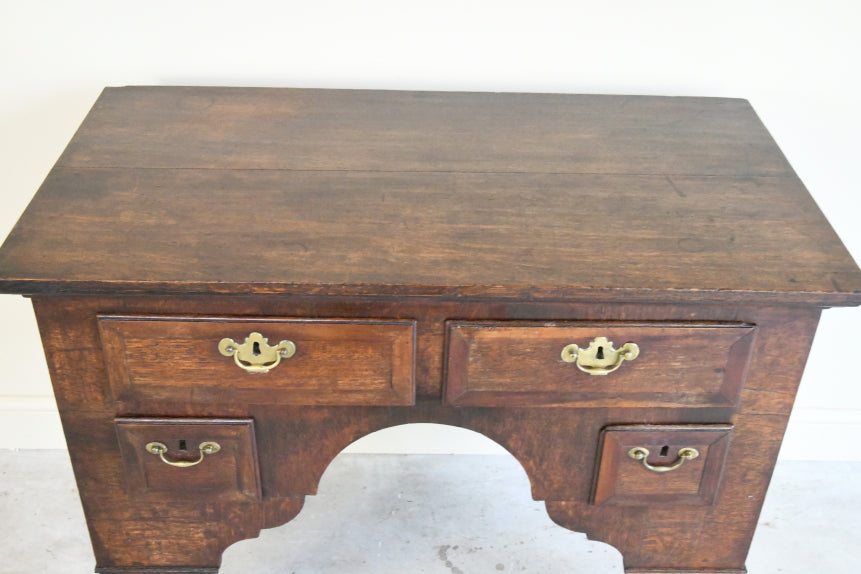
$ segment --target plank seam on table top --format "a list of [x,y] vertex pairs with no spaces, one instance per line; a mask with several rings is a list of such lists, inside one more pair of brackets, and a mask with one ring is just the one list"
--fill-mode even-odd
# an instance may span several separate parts
[[671,173],[659,171],[654,172],[582,171],[549,171],[535,170],[531,171],[513,170],[508,171],[476,170],[420,170],[416,169],[408,170],[356,169],[321,169],[278,167],[220,167],[198,166],[146,166],[126,165],[104,166],[80,165],[58,161],[54,169],[77,170],[131,170],[224,171],[267,172],[272,171],[320,173],[356,173],[433,174],[544,175],[622,176],[639,177],[683,177],[745,179],[754,178],[797,179],[797,175],[791,171],[784,173],[769,173],[717,174],[693,172],[681,172]]

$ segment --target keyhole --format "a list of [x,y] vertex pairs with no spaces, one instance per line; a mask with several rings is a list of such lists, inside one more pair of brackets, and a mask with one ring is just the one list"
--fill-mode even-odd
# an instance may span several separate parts
[[669,447],[668,445],[664,445],[661,449],[660,451],[660,455],[661,457],[665,457],[668,455]]
[[599,346],[597,350],[596,358],[600,360],[604,360],[604,351],[603,346]]
[[253,345],[253,350],[252,348],[253,355],[258,356],[261,354],[259,342],[254,342]]
[[182,439],[184,440],[179,440],[179,450],[185,451],[186,449],[187,451],[187,445],[186,440]]

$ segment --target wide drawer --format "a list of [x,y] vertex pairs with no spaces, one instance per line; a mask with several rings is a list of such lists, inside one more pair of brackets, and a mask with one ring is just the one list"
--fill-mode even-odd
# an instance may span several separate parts
[[212,404],[235,403],[258,403],[340,405],[408,405],[414,403],[414,321],[265,318],[99,316],[98,321],[113,398],[118,401],[177,401]]
[[137,495],[151,494],[160,498],[175,497],[185,499],[194,498],[207,501],[241,499],[261,499],[261,491],[253,419],[185,419],[122,418],[114,420],[122,456],[124,471],[129,491]]
[[[465,406],[609,406],[621,407],[644,406],[732,406],[737,403],[748,365],[755,329],[753,325],[738,323],[555,323],[467,322],[453,321],[448,324],[448,347],[445,397],[449,404]],[[612,365],[613,353],[627,344],[626,350],[636,347],[637,352],[622,356]],[[572,363],[574,344],[582,353],[591,352],[591,364],[584,358]]]

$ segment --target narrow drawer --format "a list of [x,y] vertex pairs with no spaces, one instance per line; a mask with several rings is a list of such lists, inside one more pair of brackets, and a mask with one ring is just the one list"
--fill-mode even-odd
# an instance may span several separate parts
[[[587,323],[449,322],[446,386],[445,396],[448,403],[461,406],[605,406],[609,407],[700,406],[732,406],[737,404],[750,356],[756,327],[746,324]],[[615,355],[622,348],[626,352]]]
[[603,430],[592,498],[593,504],[645,505],[668,504],[706,506],[714,503],[717,497],[732,429],[732,425],[656,425],[610,426]]
[[261,499],[259,475],[253,419],[186,419],[122,418],[114,420],[122,456],[124,470],[129,491],[137,495],[153,494],[162,497],[198,498],[205,500]]
[[389,320],[317,320],[293,319],[99,316],[98,321],[113,398],[118,401],[178,401],[213,404],[238,403],[266,403],[316,405],[408,405],[414,403],[414,322]]

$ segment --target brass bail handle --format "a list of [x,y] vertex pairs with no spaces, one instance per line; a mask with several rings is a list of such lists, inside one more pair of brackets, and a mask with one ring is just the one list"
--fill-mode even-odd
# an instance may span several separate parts
[[597,337],[590,342],[588,347],[584,349],[575,344],[569,344],[562,349],[561,356],[562,360],[569,363],[575,363],[580,370],[591,375],[606,375],[618,369],[624,361],[632,361],[639,356],[639,346],[632,342],[627,342],[618,349],[614,348],[613,343],[604,337]]
[[672,464],[664,466],[658,465],[652,465],[646,461],[650,453],[649,450],[643,447],[635,447],[629,450],[628,454],[630,458],[641,461],[644,467],[652,472],[663,473],[671,471],[681,467],[684,462],[688,460],[692,460],[698,457],[700,453],[697,449],[690,447],[681,448],[678,452],[677,458]]
[[179,460],[173,461],[167,459],[165,455],[168,449],[164,443],[158,442],[150,442],[145,447],[146,451],[152,454],[159,456],[163,463],[173,466],[183,468],[194,466],[201,463],[207,455],[215,454],[221,450],[221,446],[217,442],[211,441],[204,441],[199,446],[200,457],[196,460],[190,461]]
[[274,346],[270,346],[267,339],[257,332],[251,332],[241,345],[230,338],[223,338],[218,344],[218,349],[221,354],[228,357],[233,357],[236,365],[250,373],[265,373],[276,367],[283,360],[292,357],[296,352],[296,346],[292,341],[283,340]]

